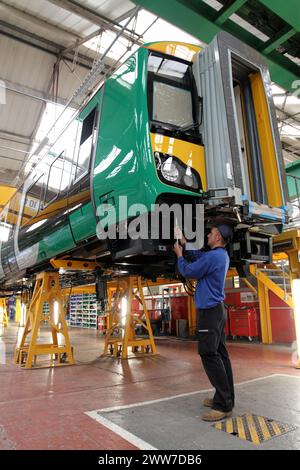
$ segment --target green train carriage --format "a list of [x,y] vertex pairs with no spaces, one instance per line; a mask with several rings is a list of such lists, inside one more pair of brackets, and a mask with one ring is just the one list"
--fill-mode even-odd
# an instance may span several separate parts
[[179,43],[153,43],[140,48],[106,81],[56,141],[50,150],[30,173],[0,214],[0,221],[7,229],[7,239],[0,243],[0,283],[7,285],[26,275],[48,267],[50,258],[65,256],[97,259],[107,266],[151,276],[158,274],[171,274],[174,265],[167,262],[172,256],[170,249],[174,239],[164,240],[98,240],[97,225],[101,220],[97,214],[98,205],[108,204],[115,209],[117,220],[107,211],[105,219],[106,226],[118,225],[129,216],[120,211],[119,196],[126,196],[128,207],[138,202],[150,213],[153,204],[190,203],[194,205],[198,202],[205,204],[205,216],[210,223],[217,217],[228,217],[236,226],[235,240],[231,247],[231,260],[239,266],[246,261],[268,262],[271,255],[271,234],[280,232],[288,217],[287,192],[280,144],[273,104],[269,90],[269,79],[267,67],[258,53],[226,33],[220,33],[208,48]]

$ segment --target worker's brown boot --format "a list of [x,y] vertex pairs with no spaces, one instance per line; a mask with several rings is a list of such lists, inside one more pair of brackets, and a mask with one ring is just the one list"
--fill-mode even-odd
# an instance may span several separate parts
[[212,409],[209,412],[203,415],[202,416],[202,420],[212,422],[222,420],[222,419],[230,417],[232,414],[232,412],[224,412]]
[[211,398],[207,398],[203,400],[203,406],[212,408],[213,404],[213,399]]

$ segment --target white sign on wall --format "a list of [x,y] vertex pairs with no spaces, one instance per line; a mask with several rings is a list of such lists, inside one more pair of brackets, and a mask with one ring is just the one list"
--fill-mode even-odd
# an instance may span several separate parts
[[241,292],[240,295],[241,303],[248,303],[255,302],[256,300],[254,293],[250,292]]

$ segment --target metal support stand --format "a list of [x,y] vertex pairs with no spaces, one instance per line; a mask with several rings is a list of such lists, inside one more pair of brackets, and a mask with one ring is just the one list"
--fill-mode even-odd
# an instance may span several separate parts
[[0,326],[7,327],[8,325],[8,317],[7,313],[6,302],[5,298],[0,298]]
[[[130,276],[129,278],[120,280],[115,288],[109,288],[108,297],[108,305],[107,332],[103,356],[110,355],[124,359],[129,357],[128,349],[132,348],[132,353],[135,357],[139,355],[156,353],[156,348],[144,297],[141,277]],[[133,313],[132,308],[132,300],[135,298],[142,304],[143,310],[141,314]],[[137,328],[144,329],[146,337],[137,334]]]
[[[29,369],[36,365],[37,356],[42,355],[50,356],[49,362],[45,365],[41,365],[38,367],[50,367],[68,365],[74,364],[73,349],[70,345],[68,330],[63,304],[63,297],[59,283],[59,276],[57,272],[42,272],[37,275],[34,291],[31,300],[25,326],[15,351],[15,363],[25,367],[25,369]],[[46,344],[37,342],[38,336],[44,321],[51,327],[52,342]],[[49,313],[43,313],[43,306],[46,301],[49,306]]]

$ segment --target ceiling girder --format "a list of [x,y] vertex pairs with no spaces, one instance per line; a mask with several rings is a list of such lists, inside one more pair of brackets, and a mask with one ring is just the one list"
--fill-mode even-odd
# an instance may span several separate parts
[[260,4],[261,3],[266,6],[269,10],[273,11],[276,15],[283,19],[286,23],[290,24],[295,30],[299,32],[300,26],[300,17],[299,0],[290,0],[286,1],[282,0],[260,0]]
[[[87,7],[77,3],[77,2],[70,0],[47,0],[49,1],[57,6],[77,15],[102,28],[111,30],[116,33],[120,32],[120,27],[117,21],[114,21],[96,13]],[[141,45],[142,41],[139,39],[137,34],[133,32],[128,29],[123,31],[122,36],[127,39]],[[134,9],[132,9],[130,14],[126,13],[126,18],[131,15]]]
[[[53,55],[57,57],[61,55],[64,59],[69,61],[73,63],[74,53],[64,53],[61,45],[18,27],[0,20],[0,34],[10,37],[16,40],[29,45],[36,48]],[[85,68],[91,69],[94,59],[79,53],[77,59],[77,64]]]
[[[23,95],[35,100],[42,101],[48,103],[52,103],[47,94],[38,90],[7,80],[0,77],[0,87],[1,83],[5,83],[5,88],[10,92]],[[57,100],[52,104],[59,104],[64,106],[66,104],[67,100],[57,97]],[[71,106],[76,107],[76,103],[72,103]]]
[[296,30],[293,28],[288,28],[287,31],[280,31],[278,35],[277,34],[275,38],[272,38],[264,44],[263,48],[261,50],[262,53],[267,54],[274,50],[279,46],[285,42],[290,38],[296,34]]
[[71,41],[73,42],[76,39],[80,39],[81,37],[75,33],[66,30],[43,20],[42,18],[39,18],[20,9],[15,6],[8,5],[2,0],[0,0],[0,12],[7,13],[11,17],[15,17],[24,21],[28,23],[36,26],[56,36],[58,40]]
[[226,4],[219,10],[215,20],[216,23],[220,26],[245,3],[246,3],[247,0],[234,0],[233,2],[228,5]]

